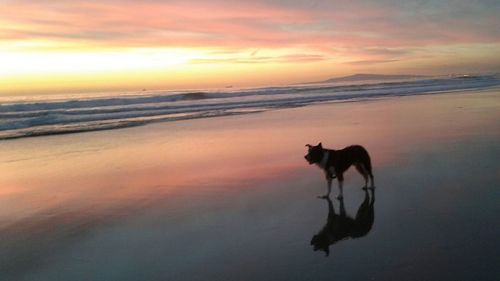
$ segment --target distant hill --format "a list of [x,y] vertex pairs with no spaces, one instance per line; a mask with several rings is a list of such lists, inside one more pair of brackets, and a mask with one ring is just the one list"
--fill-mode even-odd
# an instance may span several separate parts
[[429,76],[415,75],[392,75],[370,74],[355,74],[353,75],[328,79],[326,80],[314,82],[310,82],[310,84],[317,83],[321,83],[344,82],[367,81],[372,80],[387,80],[410,79],[419,79],[428,77]]

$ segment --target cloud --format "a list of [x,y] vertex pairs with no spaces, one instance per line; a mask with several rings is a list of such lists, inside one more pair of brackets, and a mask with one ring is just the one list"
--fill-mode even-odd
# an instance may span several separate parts
[[353,61],[345,62],[345,64],[354,65],[370,65],[384,63],[395,62],[399,60],[394,59],[390,59],[388,60],[371,60]]
[[257,63],[286,63],[309,62],[314,62],[326,60],[327,58],[321,55],[311,54],[293,54],[274,56],[256,56],[252,53],[250,56],[246,56],[240,55],[236,57],[228,58],[212,58],[194,59],[190,61],[191,63],[198,64],[228,63],[250,64]]
[[[156,44],[164,46],[188,46],[193,47],[222,46],[238,48],[280,47],[292,45],[316,46],[321,44],[331,46],[387,46],[391,47],[422,46],[429,44],[499,42],[500,36],[497,28],[500,24],[498,3],[488,9],[479,4],[473,6],[464,1],[458,1],[460,5],[444,0],[445,4],[410,4],[414,1],[405,1],[401,4],[365,1],[325,2],[319,1],[310,5],[291,1],[140,1],[12,1],[0,3],[0,9],[9,12],[2,15],[2,33],[8,38],[36,38],[68,40],[78,39],[91,43],[135,46]],[[467,13],[468,8],[473,12]]]
[[[55,45],[74,46],[78,48],[202,48],[213,52],[247,54],[222,60],[238,63],[302,61],[307,62],[334,59],[347,64],[373,64],[401,60],[419,54],[418,50],[439,46],[451,46],[463,44],[500,44],[500,2],[489,0],[474,2],[464,0],[392,1],[387,0],[373,1],[364,0],[350,1],[288,1],[280,0],[232,1],[209,0],[201,1],[161,1],[157,0],[137,1],[73,1],[21,0],[0,2],[0,11],[4,11],[0,20],[0,43],[32,41],[52,41]],[[301,49],[300,53],[315,55],[264,56],[262,50],[285,49]],[[199,59],[194,63],[207,63],[219,59],[215,57],[211,59]]]

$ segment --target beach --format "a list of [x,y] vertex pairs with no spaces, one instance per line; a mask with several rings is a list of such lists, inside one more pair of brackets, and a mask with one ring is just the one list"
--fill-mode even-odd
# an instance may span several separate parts
[[[497,280],[499,275],[500,197],[500,87],[490,89],[459,91],[430,95],[379,98],[372,100],[343,101],[229,116],[154,123],[143,126],[111,130],[16,139],[0,141],[0,280]],[[322,231],[332,213],[327,200],[316,198],[326,192],[326,183],[321,170],[305,161],[306,145],[321,143],[326,147],[339,149],[352,144],[362,144],[369,152],[373,161],[376,190],[368,195],[362,190],[363,178],[352,168],[345,176],[343,203],[348,216],[354,219],[366,196],[373,200],[371,225],[363,237],[347,237],[328,246],[328,257],[325,251],[315,251],[310,239]],[[335,199],[338,191],[335,180],[331,204],[338,215],[341,202]]]

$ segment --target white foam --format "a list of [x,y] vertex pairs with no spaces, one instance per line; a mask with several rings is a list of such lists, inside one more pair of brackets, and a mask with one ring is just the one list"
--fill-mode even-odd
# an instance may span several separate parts
[[491,87],[500,85],[500,79],[495,76],[474,76],[465,78],[447,78],[362,84],[341,85],[335,84],[305,85],[239,90],[197,92],[154,92],[120,95],[71,98],[47,101],[13,100],[0,105],[0,139],[14,138],[28,136],[66,133],[117,128],[144,124],[156,121],[170,121],[182,119],[199,118],[266,110],[274,108],[301,106],[314,103],[341,101],[355,101],[385,97],[426,94],[444,91]]

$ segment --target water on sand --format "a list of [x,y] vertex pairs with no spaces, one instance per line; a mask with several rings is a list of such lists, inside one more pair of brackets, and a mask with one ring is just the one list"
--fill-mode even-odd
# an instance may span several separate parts
[[[500,168],[500,93],[496,90],[481,92],[398,98],[367,102],[323,105],[266,112],[261,114],[181,121],[118,130],[14,140],[0,142],[0,280],[367,280],[494,280],[498,277],[500,224],[498,220]],[[344,202],[316,199],[327,190],[321,170],[304,162],[305,144],[320,142],[329,147],[341,147],[354,143],[363,144],[372,155],[376,187],[374,200],[362,190],[363,180],[354,170],[345,175]]]

